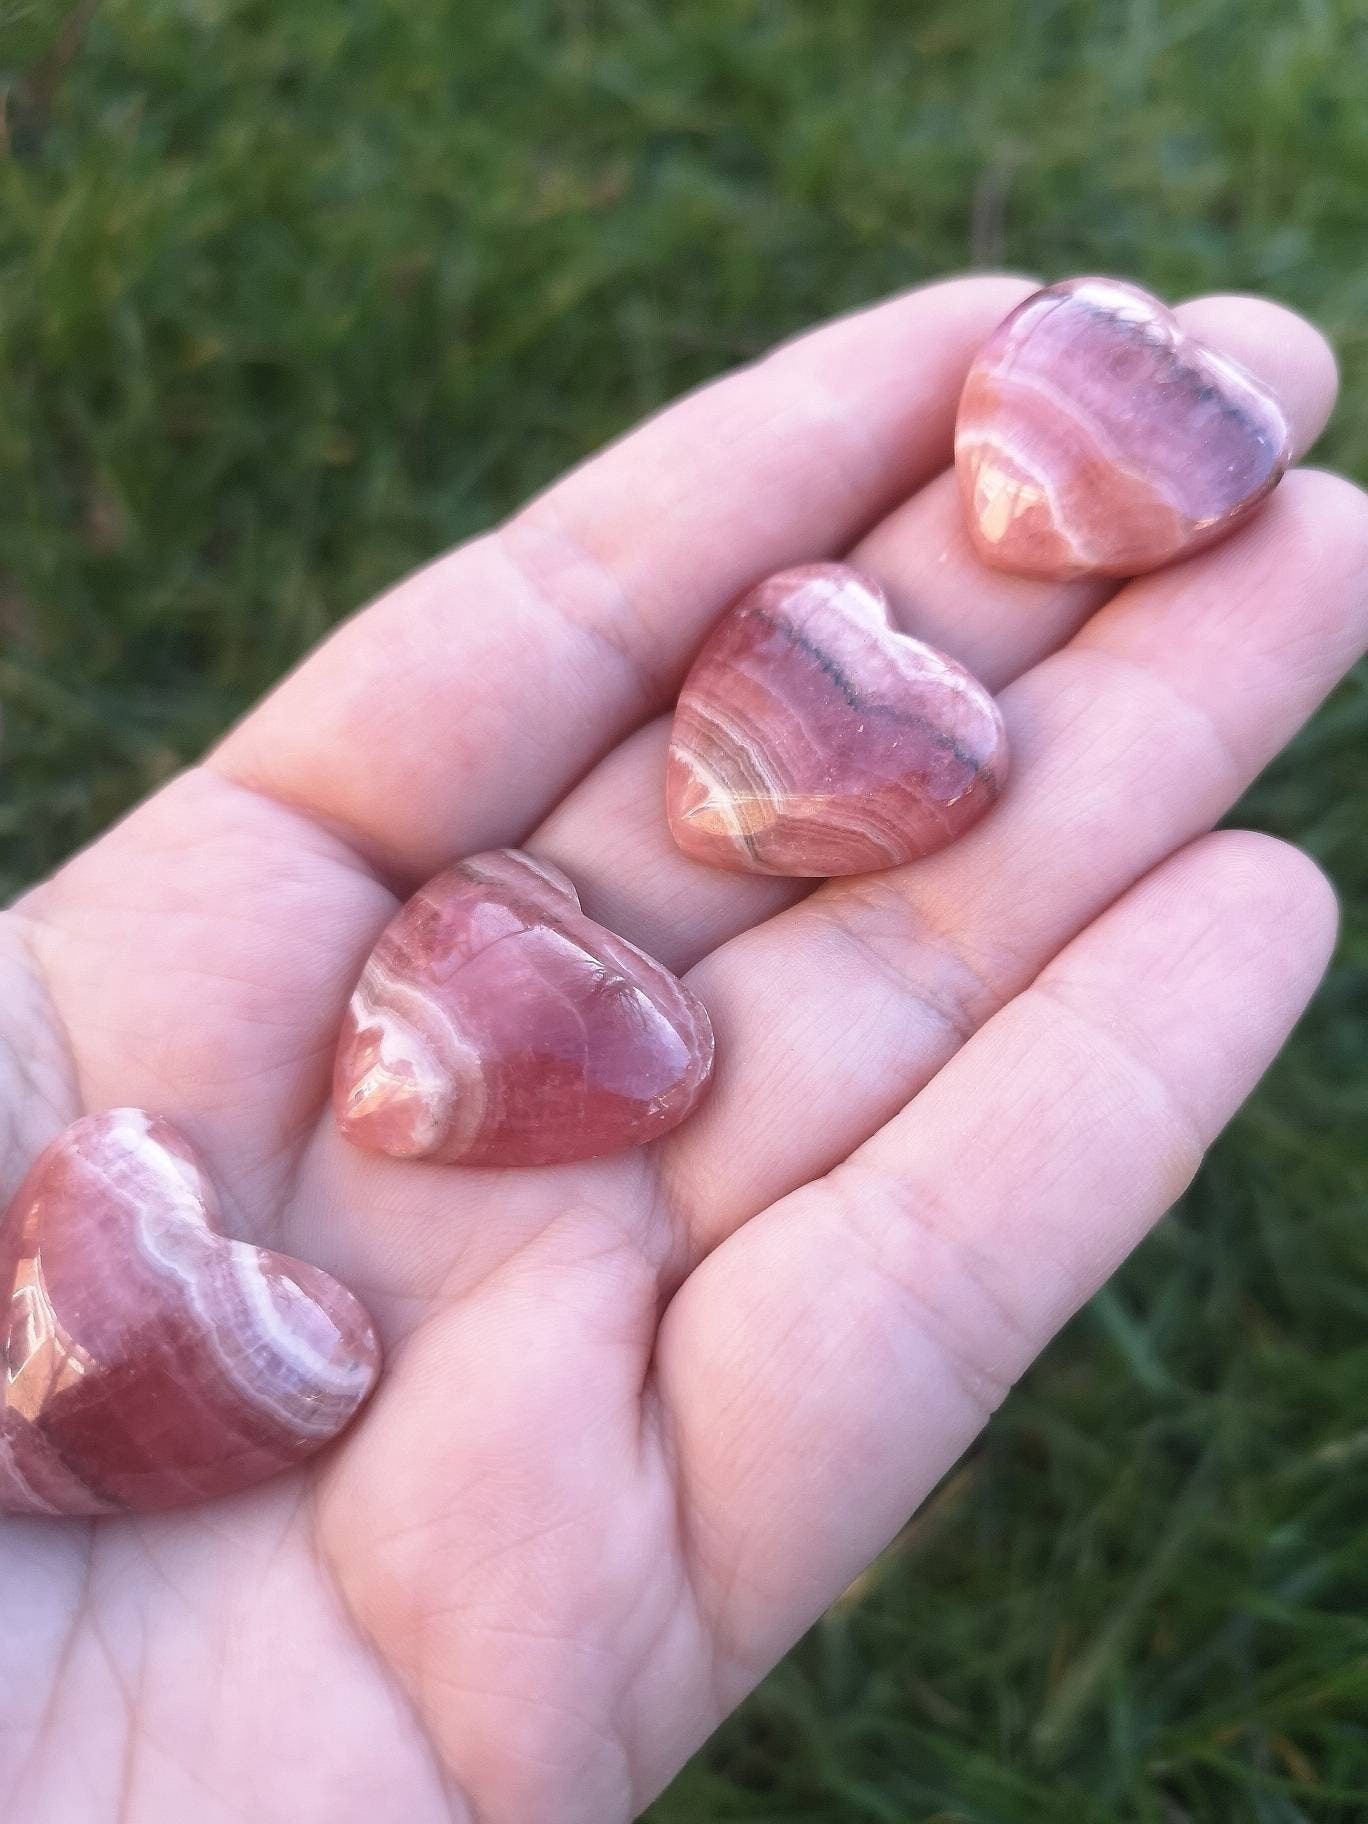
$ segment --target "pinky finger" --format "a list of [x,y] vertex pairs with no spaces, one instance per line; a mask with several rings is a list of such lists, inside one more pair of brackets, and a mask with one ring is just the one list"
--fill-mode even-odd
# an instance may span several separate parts
[[1201,839],[1159,867],[1067,946],[1026,991],[986,1024],[912,1103],[837,1169],[754,1218],[704,1261],[678,1293],[665,1318],[658,1359],[663,1408],[671,1417],[700,1606],[720,1645],[720,1687],[733,1702],[872,1558],[967,1445],[1007,1388],[1186,1187],[1203,1154],[1284,1042],[1326,964],[1336,927],[1333,895],[1312,862],[1274,840],[1233,831]]

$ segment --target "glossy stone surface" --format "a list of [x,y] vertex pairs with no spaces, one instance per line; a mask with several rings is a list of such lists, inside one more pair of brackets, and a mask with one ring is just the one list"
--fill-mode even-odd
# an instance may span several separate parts
[[369,1393],[379,1368],[379,1345],[363,1308],[337,1281],[316,1268],[223,1236],[217,1226],[215,1196],[191,1150],[170,1126],[133,1108],[77,1120],[42,1154],[17,1192],[0,1231],[0,1286],[7,1314],[0,1385],[0,1511],[37,1515],[98,1515],[174,1507],[247,1488],[307,1458],[344,1428]]
[[1006,319],[975,358],[963,390],[956,432],[956,462],[972,538],[985,562],[1018,574],[1061,580],[1090,574],[1121,577],[1149,571],[1221,538],[1249,515],[1279,481],[1291,455],[1287,422],[1275,398],[1237,363],[1189,338],[1163,303],[1136,287],[1103,278],[1078,278],[1038,291]]
[[998,795],[1006,773],[1006,740],[1000,715],[989,693],[955,661],[891,627],[886,599],[876,582],[841,564],[814,564],[777,573],[750,591],[720,622],[696,659],[679,697],[667,765],[667,813],[676,844],[697,861],[736,871],[806,877],[845,875],[884,869],[922,857],[954,839],[979,819]]
[[516,850],[499,850],[468,858],[430,881],[396,915],[375,946],[346,1014],[336,1063],[333,1107],[342,1133],[359,1147],[401,1158],[502,1166],[561,1163],[613,1153],[655,1139],[685,1119],[702,1095],[713,1068],[713,1036],[705,1009],[673,975],[643,953],[582,914],[574,887],[560,872]]

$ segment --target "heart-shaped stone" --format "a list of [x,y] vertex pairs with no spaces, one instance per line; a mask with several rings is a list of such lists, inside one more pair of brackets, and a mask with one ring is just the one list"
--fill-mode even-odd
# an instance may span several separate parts
[[466,859],[429,882],[399,911],[377,941],[346,1013],[336,1064],[334,1106],[341,1132],[357,1146],[396,1157],[503,1166],[563,1163],[613,1153],[657,1138],[688,1116],[710,1081],[713,1035],[705,1008],[666,968],[582,914],[576,890],[560,872],[517,850],[499,850]]
[[98,1515],[169,1508],[244,1489],[302,1461],[341,1432],[370,1391],[378,1373],[379,1347],[367,1314],[345,1287],[314,1267],[224,1236],[218,1228],[215,1196],[191,1150],[169,1125],[134,1108],[78,1119],[42,1154],[20,1187],[0,1230],[0,1290],[6,1312],[0,1387],[0,1510],[33,1515]]
[[1121,577],[1149,571],[1216,541],[1245,519],[1277,484],[1291,456],[1288,424],[1274,396],[1237,363],[1192,339],[1162,302],[1133,286],[1106,278],[1076,278],[1035,292],[1004,321],[976,356],[964,386],[956,430],[956,463],[973,541],[987,563],[1018,574],[1062,580],[1088,574]]
[[982,816],[1000,791],[1006,771],[1006,743],[1001,717],[989,693],[955,661],[891,626],[887,600],[877,583],[843,564],[812,564],[780,572],[758,585],[724,616],[698,655],[679,697],[667,763],[667,813],[676,844],[694,860],[736,871],[818,878],[881,870],[925,856],[956,838]]

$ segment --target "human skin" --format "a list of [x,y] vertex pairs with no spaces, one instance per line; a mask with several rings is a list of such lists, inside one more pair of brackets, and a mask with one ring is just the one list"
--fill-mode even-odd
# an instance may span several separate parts
[[[1228,542],[1139,583],[1039,583],[988,572],[970,554],[949,463],[957,389],[974,350],[1030,283],[983,276],[935,286],[827,326],[673,407],[489,534],[416,575],[344,627],[201,765],[177,779],[6,915],[0,1005],[6,1195],[53,1134],[84,1110],[135,1103],[175,1123],[220,1187],[228,1230],[317,1263],[355,1289],[379,1323],[388,1369],[359,1424],[309,1471],[183,1514],[95,1521],[0,1520],[0,1814],[35,1824],[375,1824],[609,1824],[631,1817],[908,1517],[1046,1341],[1163,1214],[1288,1033],[1332,947],[1334,898],[1309,860],[1261,835],[1207,832],[1358,655],[1368,637],[1368,506],[1345,481],[1296,471]],[[476,1171],[368,1156],[340,1139],[327,1106],[333,1044],[349,990],[398,900],[456,856],[521,843],[574,878],[587,912],[687,976],[718,1028],[718,1080],[699,1114],[654,1149],[554,1170]],[[960,660],[1001,697],[1014,771],[994,812],[957,844],[909,868],[819,886],[700,868],[670,842],[661,791],[670,699],[710,623],[747,585],[784,564],[847,556],[885,585],[901,625]],[[1315,331],[1266,302],[1205,299],[1184,320],[1274,388],[1304,450],[1331,408],[1334,361]]]

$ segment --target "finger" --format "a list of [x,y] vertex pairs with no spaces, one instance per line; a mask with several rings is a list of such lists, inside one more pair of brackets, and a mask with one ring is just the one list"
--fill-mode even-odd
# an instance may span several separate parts
[[962,1451],[1012,1381],[1183,1190],[1205,1149],[1265,1069],[1311,994],[1333,945],[1334,898],[1311,862],[1272,839],[1227,832],[1206,838],[1169,860],[1072,943],[1037,982],[991,1020],[912,1104],[825,1181],[806,1186],[743,1228],[694,1272],[668,1309],[658,1346],[659,1385],[680,1467],[684,1514],[702,1607],[715,1623],[730,1704],[877,1552]]
[[743,587],[774,567],[843,549],[864,527],[948,460],[957,394],[973,349],[1028,288],[1021,279],[981,277],[942,283],[824,327],[679,403],[569,476],[503,527],[418,572],[339,631],[222,745],[212,762],[222,771],[344,830],[363,851],[400,878],[424,877],[456,854],[520,839],[597,757],[669,699],[706,623]]
[[773,877],[733,874],[692,861],[674,844],[665,815],[664,786],[671,717],[664,715],[637,731],[608,755],[539,827],[527,845],[534,853],[562,868],[576,883],[586,913],[623,935],[678,973],[688,969],[712,948],[802,898],[814,883]]
[[[684,968],[746,926],[807,894],[807,883],[754,880],[702,868],[677,852],[664,818],[662,774],[669,721],[663,720],[605,760],[561,805],[535,837],[535,846],[580,882],[588,910],[675,968]],[[1116,589],[1111,581],[1059,583],[1013,577],[984,567],[969,542],[955,476],[946,470],[876,525],[848,555],[885,585],[897,624],[955,656],[997,691],[1068,638]],[[1247,365],[1277,394],[1287,413],[1298,453],[1310,446],[1323,427],[1336,391],[1335,359],[1313,326],[1278,305],[1251,298],[1208,298],[1181,307],[1179,315],[1196,334]]]
[[[901,622],[921,638],[950,652],[995,691],[1064,642],[1117,589],[1114,581],[1095,579],[1063,583],[1021,578],[986,570],[972,548],[955,477],[947,473],[882,522],[862,543],[857,561],[878,576],[895,597]],[[1336,359],[1321,333],[1296,314],[1265,299],[1215,295],[1179,306],[1176,314],[1189,331],[1244,365],[1270,389],[1287,415],[1295,457],[1305,454],[1323,430],[1337,394]]]
[[1329,475],[1299,471],[1240,536],[1178,568],[1130,584],[1067,645],[1011,686],[1001,699],[1014,757],[1012,780],[994,813],[953,847],[911,867],[824,886],[814,896],[710,955],[689,977],[709,1008],[718,1037],[718,1073],[711,1099],[669,1143],[665,1158],[672,1195],[696,1213],[695,1246],[701,1253],[754,1211],[845,1155],[923,1085],[977,1026],[1024,985],[1059,947],[1167,852],[1213,826],[1368,644],[1368,496]]

